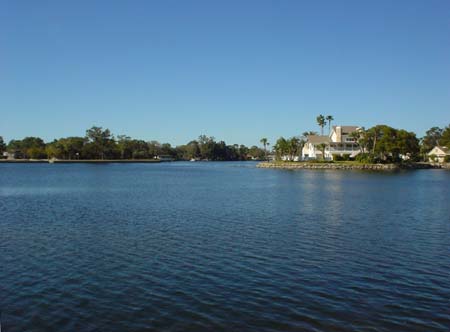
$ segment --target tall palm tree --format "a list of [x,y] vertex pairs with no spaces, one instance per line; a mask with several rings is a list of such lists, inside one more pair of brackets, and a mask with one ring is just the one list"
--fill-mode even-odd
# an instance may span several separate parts
[[326,119],[327,122],[328,120],[329,133],[330,135],[331,126],[331,122],[335,120],[334,119],[332,115],[327,115],[325,119]]
[[323,135],[323,129],[325,125],[326,121],[325,122],[325,118],[321,113],[320,115],[316,117],[317,124],[321,127],[321,135]]
[[293,161],[298,154],[300,145],[300,139],[297,137],[293,137],[288,140],[289,147],[289,159]]
[[266,147],[269,145],[268,140],[267,138],[261,138],[260,141],[260,143],[262,143],[264,147],[265,157],[266,161],[267,159],[267,151]]

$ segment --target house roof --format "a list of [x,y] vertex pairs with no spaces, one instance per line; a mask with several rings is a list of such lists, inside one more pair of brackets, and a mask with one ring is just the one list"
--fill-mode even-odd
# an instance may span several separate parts
[[444,146],[435,146],[429,153],[429,154],[433,154],[432,151],[436,149],[437,149],[441,150],[444,154],[449,155],[450,155],[450,149],[448,147]]
[[342,131],[342,132],[349,133],[356,131],[361,127],[358,126],[333,126],[333,130],[336,130],[336,127],[340,127]]
[[329,137],[324,135],[325,136],[317,135],[309,135],[306,142],[314,144],[330,143],[331,141]]

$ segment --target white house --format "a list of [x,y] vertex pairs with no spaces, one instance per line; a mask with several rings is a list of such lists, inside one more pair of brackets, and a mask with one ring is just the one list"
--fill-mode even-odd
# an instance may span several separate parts
[[16,158],[16,153],[14,152],[3,152],[3,154],[2,154],[4,159],[12,160]]
[[448,147],[442,146],[436,146],[428,153],[429,159],[429,161],[434,162],[432,161],[443,162],[445,161],[445,157],[448,156],[450,157],[450,150]]
[[360,148],[356,140],[352,137],[352,133],[360,130],[361,128],[357,126],[333,126],[329,136],[313,135],[308,135],[307,141],[302,150],[302,160],[317,159],[333,160],[335,155],[349,155],[350,157],[354,157],[360,153]]

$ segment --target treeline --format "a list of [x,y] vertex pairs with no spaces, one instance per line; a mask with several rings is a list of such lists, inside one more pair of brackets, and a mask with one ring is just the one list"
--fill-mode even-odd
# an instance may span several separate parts
[[176,160],[189,160],[234,161],[254,159],[264,159],[265,151],[257,146],[253,146],[249,148],[244,145],[228,145],[223,141],[217,142],[214,138],[203,135],[185,145],[173,147],[168,143],[160,143],[156,141],[147,141],[135,139],[125,135],[114,136],[109,129],[95,126],[87,130],[85,137],[70,137],[62,138],[46,143],[39,137],[27,137],[21,140],[11,140],[7,145],[0,135],[0,155],[6,152],[18,159],[48,159],[53,158],[69,160],[78,160],[133,159],[151,159],[163,156],[172,158]]
[[397,161],[401,159],[401,156],[407,156],[412,160],[420,161],[421,160],[428,161],[428,153],[436,146],[443,146],[450,147],[450,125],[444,128],[434,127],[427,131],[425,135],[421,139],[417,138],[415,133],[401,129],[397,129],[384,125],[378,125],[366,130],[362,129],[360,132],[352,133],[358,143],[362,152],[360,158],[365,155],[367,158],[382,161]]
[[414,132],[410,132],[403,129],[396,129],[386,125],[378,125],[366,130],[362,129],[357,132],[353,132],[351,136],[358,143],[361,153],[355,157],[357,160],[365,162],[398,162],[403,160],[420,161],[420,141]]

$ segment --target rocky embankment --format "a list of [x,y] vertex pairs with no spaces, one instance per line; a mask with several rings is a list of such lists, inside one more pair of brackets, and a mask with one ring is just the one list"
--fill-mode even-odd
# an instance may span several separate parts
[[404,169],[425,169],[446,168],[450,169],[450,164],[446,164],[447,167],[441,164],[419,163],[397,164],[371,164],[339,163],[319,163],[297,162],[263,162],[257,165],[257,167],[262,168],[292,169],[307,169],[322,170],[326,169],[331,170],[362,170],[385,171],[392,171]]

